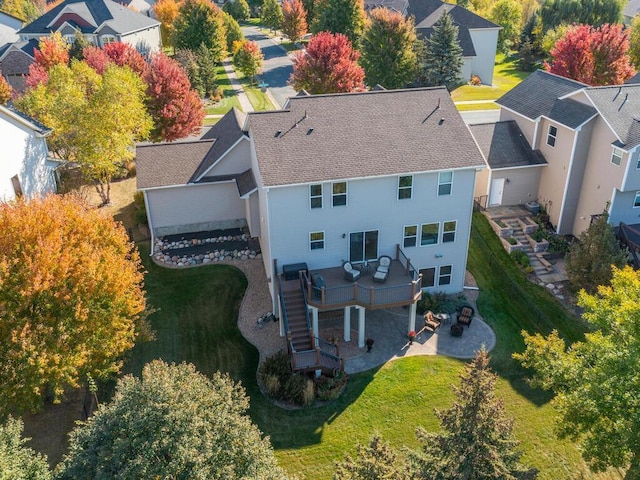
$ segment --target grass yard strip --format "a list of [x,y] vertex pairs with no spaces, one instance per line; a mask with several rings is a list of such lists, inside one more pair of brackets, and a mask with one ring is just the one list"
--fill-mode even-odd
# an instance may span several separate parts
[[497,110],[501,107],[494,102],[486,102],[488,103],[460,104],[456,104],[457,111],[467,111],[490,110]]
[[206,126],[211,126],[216,124],[221,118],[222,117],[214,117],[212,118],[205,118],[203,122],[203,125]]
[[246,94],[250,102],[256,111],[276,110],[276,108],[267,95],[259,88],[254,85],[250,85],[247,83],[243,82],[243,87]]
[[493,100],[497,99],[510,90],[518,84],[532,72],[523,72],[517,68],[516,56],[507,57],[503,54],[497,54],[494,72],[493,86],[485,85],[478,86],[464,85],[454,90],[451,95],[454,101]]
[[223,89],[223,97],[220,102],[206,108],[206,114],[225,114],[234,106],[241,110],[240,103],[223,66],[219,65],[216,70],[216,76],[218,85]]

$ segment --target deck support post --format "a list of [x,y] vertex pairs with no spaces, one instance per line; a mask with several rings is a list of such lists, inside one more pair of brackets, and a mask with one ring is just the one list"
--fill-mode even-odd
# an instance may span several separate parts
[[360,306],[356,306],[358,313],[358,347],[362,349],[365,345],[365,313],[366,309]]
[[415,333],[416,329],[416,325],[415,327],[416,320],[417,302],[413,302],[409,307],[409,317],[408,332],[414,331]]
[[344,307],[344,335],[343,337],[345,342],[349,342],[351,339],[350,335],[351,331],[350,327],[351,325],[351,306],[348,306]]
[[318,315],[319,311],[317,307],[308,306],[309,310],[310,309],[312,316],[312,327],[314,339],[313,346],[317,348],[318,344],[317,338],[319,338]]

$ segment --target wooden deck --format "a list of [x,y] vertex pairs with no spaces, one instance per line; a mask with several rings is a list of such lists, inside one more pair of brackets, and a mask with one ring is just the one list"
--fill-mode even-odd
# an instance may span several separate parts
[[[373,278],[376,268],[376,262],[370,262],[370,271],[362,273],[357,282],[351,282],[345,279],[343,267],[336,267],[310,270],[310,276],[303,279],[303,283],[307,291],[307,300],[309,305],[324,310],[334,309],[352,305],[356,305],[371,309],[378,309],[412,304],[421,297],[421,279],[411,267],[407,269],[406,264],[394,259],[391,264],[389,276],[384,283],[374,282]],[[299,288],[300,280],[283,281],[283,289]],[[324,287],[311,286],[310,279],[319,275],[324,281]]]

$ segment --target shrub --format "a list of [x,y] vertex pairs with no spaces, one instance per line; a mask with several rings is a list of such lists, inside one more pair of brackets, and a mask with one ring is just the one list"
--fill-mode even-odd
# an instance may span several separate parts
[[478,86],[482,84],[481,78],[477,75],[471,75],[471,77],[469,83],[469,84],[474,86]]
[[277,375],[265,375],[263,379],[264,386],[268,396],[275,398],[280,398],[282,391],[281,393],[282,386],[279,379]]
[[315,387],[314,382],[310,379],[306,379],[305,386],[303,392],[303,406],[310,406],[314,403],[315,399]]
[[542,240],[546,239],[548,235],[546,231],[539,227],[539,228],[530,235],[533,240],[537,242],[541,242]]
[[322,401],[328,401],[336,399],[340,394],[347,381],[347,376],[345,372],[340,371],[332,378],[323,375],[315,379],[316,390],[317,398]]
[[556,253],[564,255],[569,251],[570,245],[569,241],[564,237],[559,235],[553,234],[548,235],[549,246],[549,250],[548,248],[549,253]]
[[417,304],[417,313],[421,315],[425,314],[429,310],[436,312],[440,310],[440,305],[442,301],[446,298],[446,295],[440,292],[432,294],[428,292],[423,292],[422,297]]
[[525,252],[521,251],[513,251],[510,255],[513,261],[517,264],[525,268],[530,266],[530,262],[529,258]]
[[507,242],[511,245],[515,245],[519,242],[513,237],[509,237],[507,240]]
[[293,373],[287,380],[286,384],[284,386],[284,393],[285,399],[296,405],[305,405],[305,394],[306,380],[304,376],[297,373]]
[[276,376],[282,385],[286,384],[288,379],[292,374],[291,367],[289,361],[289,356],[287,352],[282,350],[271,356],[266,358],[264,362],[260,366],[259,373],[264,380],[267,376]]
[[136,191],[134,194],[135,219],[137,223],[143,225],[148,225],[148,220],[147,216],[146,207],[144,200],[143,191]]

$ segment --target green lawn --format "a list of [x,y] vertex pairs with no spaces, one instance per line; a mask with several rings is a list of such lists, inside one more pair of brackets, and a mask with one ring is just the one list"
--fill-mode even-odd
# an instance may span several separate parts
[[499,105],[494,102],[481,102],[483,103],[463,104],[456,104],[457,111],[463,111],[484,110],[489,110],[500,109]]
[[506,57],[502,54],[496,55],[496,61],[494,73],[494,83],[491,87],[483,85],[479,86],[463,85],[452,92],[452,97],[454,101],[495,100],[514,87],[532,72],[523,72],[517,69],[515,57]]
[[219,117],[215,117],[213,118],[205,118],[203,122],[203,125],[206,126],[211,126],[216,124],[220,119]]
[[[351,377],[343,397],[321,408],[292,411],[280,409],[270,404],[258,391],[255,376],[258,359],[257,351],[241,336],[236,323],[238,306],[246,285],[243,275],[233,267],[216,265],[183,270],[168,269],[157,266],[150,261],[147,248],[142,248],[142,255],[147,270],[146,285],[151,305],[158,310],[149,318],[157,334],[157,341],[135,346],[125,370],[138,373],[144,363],[154,358],[162,358],[167,361],[191,361],[205,374],[219,369],[242,381],[251,397],[250,414],[261,430],[270,436],[280,463],[286,470],[302,479],[321,480],[331,478],[335,461],[341,459],[347,451],[353,454],[356,442],[366,442],[373,432],[379,432],[396,447],[417,447],[414,430],[418,424],[432,430],[439,428],[433,408],[449,408],[453,399],[450,385],[458,382],[458,374],[463,365],[462,361],[444,357],[409,357]],[[511,358],[511,352],[523,349],[520,330],[549,332],[555,326],[569,339],[582,338],[584,324],[564,310],[546,290],[528,282],[510,261],[484,218],[475,216],[468,265],[480,285],[479,310],[496,331],[498,342],[492,354],[493,367],[499,375],[498,395],[504,399],[508,412],[516,421],[515,433],[523,443],[524,461],[541,469],[540,480],[599,479],[620,479],[616,472],[598,476],[591,474],[582,461],[575,445],[566,441],[558,441],[553,434],[554,417],[549,394],[529,388],[524,380],[524,373]]]
[[216,76],[219,85],[223,91],[223,96],[222,100],[214,105],[206,107],[207,114],[225,114],[234,106],[241,110],[240,104],[235,91],[234,91],[230,81],[222,65],[219,65],[216,70]]

